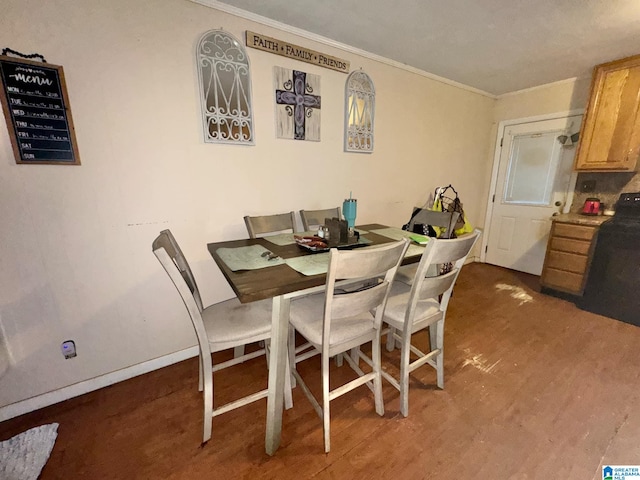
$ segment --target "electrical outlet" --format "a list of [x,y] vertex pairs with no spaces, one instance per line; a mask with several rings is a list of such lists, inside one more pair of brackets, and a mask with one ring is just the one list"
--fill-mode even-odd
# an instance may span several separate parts
[[65,359],[69,359],[77,356],[75,344],[76,343],[72,340],[66,340],[68,341],[64,341],[61,345],[61,349],[63,356],[64,354]]

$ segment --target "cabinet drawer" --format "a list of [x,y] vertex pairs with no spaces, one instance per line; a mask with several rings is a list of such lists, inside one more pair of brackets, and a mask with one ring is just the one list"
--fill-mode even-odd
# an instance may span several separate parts
[[553,288],[571,293],[581,294],[584,276],[579,274],[548,268],[545,272],[543,279],[544,286]]
[[576,273],[583,274],[586,269],[588,257],[584,255],[579,255],[570,253],[554,251],[553,250],[549,252],[547,266],[551,268]]
[[560,251],[584,255],[588,255],[591,244],[589,241],[585,241],[554,236],[551,240],[551,250]]
[[555,223],[553,231],[553,237],[557,236],[583,240],[590,240],[593,238],[596,228],[594,227],[570,224]]

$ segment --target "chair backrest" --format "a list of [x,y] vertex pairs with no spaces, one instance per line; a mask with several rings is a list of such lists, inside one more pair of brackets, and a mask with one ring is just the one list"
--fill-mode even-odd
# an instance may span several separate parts
[[418,223],[421,224],[439,227],[446,229],[441,235],[440,238],[450,238],[454,231],[456,223],[460,214],[459,212],[441,212],[415,207],[412,217],[409,223],[409,230],[412,231],[414,224]]
[[208,338],[201,315],[203,308],[199,291],[191,270],[184,256],[170,230],[163,230],[153,242],[152,247],[153,252],[167,273],[181,296],[190,316],[203,355],[210,351]]
[[[406,238],[400,241],[384,244],[379,246],[350,250],[331,249],[330,253],[325,292],[325,299],[323,333],[323,349],[329,346],[331,319],[336,318],[341,318],[354,316],[366,312],[376,311],[374,324],[376,328],[380,328],[386,302],[393,279],[408,247],[409,243]],[[336,289],[336,282],[340,280],[357,280],[362,282],[367,286],[353,291],[345,291],[340,288]]]
[[[440,302],[440,310],[445,313],[453,288],[464,262],[481,234],[481,230],[477,229],[473,232],[454,239],[430,239],[425,249],[413,280],[406,313],[407,320],[412,319],[417,305],[419,301],[441,297]],[[425,276],[430,265],[452,263],[452,270],[443,275],[429,277]],[[405,321],[405,328],[410,327],[411,322]]]
[[315,210],[300,210],[300,215],[304,231],[311,231],[314,227],[316,228],[320,225],[325,225],[325,218],[336,218],[341,219],[341,210],[340,206],[335,208]]
[[295,232],[295,215],[293,211],[286,213],[262,216],[245,216],[244,219],[250,238],[256,238],[266,236],[270,234],[285,232]]

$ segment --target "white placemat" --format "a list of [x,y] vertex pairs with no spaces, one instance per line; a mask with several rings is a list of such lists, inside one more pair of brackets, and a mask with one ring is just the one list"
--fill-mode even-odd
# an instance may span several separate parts
[[[415,233],[403,230],[399,228],[392,227],[381,229],[371,230],[372,233],[378,234],[394,240],[400,240],[404,238],[410,238],[411,235],[415,235]],[[426,246],[417,244],[412,241],[407,250],[404,257],[417,255],[421,256]]]
[[286,264],[290,267],[306,276],[321,274],[325,273],[326,274],[328,270],[329,256],[329,252],[320,253],[287,259],[285,260]]
[[404,238],[408,238],[415,233],[406,231],[396,227],[389,227],[382,229],[371,230],[371,232],[397,241]]
[[271,235],[263,237],[266,240],[276,245],[281,246],[287,245],[295,243],[295,239],[294,238],[293,233],[282,233],[280,234]]
[[270,267],[283,264],[286,262],[280,257],[270,259],[269,261],[268,256],[262,256],[265,252],[270,253],[270,251],[261,245],[252,245],[252,246],[229,248],[220,248],[215,251],[223,261],[232,271],[245,270],[252,270]]

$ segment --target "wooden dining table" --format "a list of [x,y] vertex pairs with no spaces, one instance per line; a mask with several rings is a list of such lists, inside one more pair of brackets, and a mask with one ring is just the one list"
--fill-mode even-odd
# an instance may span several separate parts
[[[266,454],[273,455],[280,445],[281,435],[286,364],[288,360],[287,349],[289,313],[291,299],[303,295],[323,291],[326,280],[326,273],[311,275],[305,275],[295,270],[285,263],[252,270],[231,270],[218,253],[219,248],[234,248],[260,245],[281,258],[285,259],[316,254],[302,248],[295,243],[283,245],[277,245],[264,238],[256,238],[209,243],[206,247],[242,304],[270,298],[273,298],[272,315],[271,344],[270,352],[265,444]],[[384,225],[376,224],[368,224],[355,227],[370,242],[367,246],[378,245],[395,241],[394,239],[377,234],[372,231],[388,228]],[[403,264],[414,263],[420,260],[420,254],[406,254]]]

